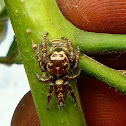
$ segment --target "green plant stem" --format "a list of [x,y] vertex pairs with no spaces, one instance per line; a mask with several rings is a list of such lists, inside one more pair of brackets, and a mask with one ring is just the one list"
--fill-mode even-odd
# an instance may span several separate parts
[[14,62],[10,59],[7,58],[9,57],[0,57],[0,63],[7,64],[12,64]]
[[81,56],[80,61],[80,66],[78,66],[82,69],[83,69],[84,74],[89,75],[97,79],[98,80],[102,81],[109,85],[109,86],[113,87],[122,92],[125,94],[126,94],[126,78],[123,74],[123,73],[116,70],[108,67],[98,62],[91,58],[86,55],[82,55],[84,56]]
[[[76,46],[79,46],[80,47],[82,52],[87,53],[105,53],[103,52],[107,53],[120,52],[125,52],[126,50],[126,35],[124,34],[120,35],[122,34],[111,34],[95,33],[87,32],[79,31],[79,35],[78,35],[76,40]],[[78,36],[80,36],[82,37],[78,37]]]
[[8,65],[14,64],[13,63],[19,64],[23,63],[22,62],[20,55],[19,57],[10,57],[6,56],[8,57],[0,57],[0,63]]

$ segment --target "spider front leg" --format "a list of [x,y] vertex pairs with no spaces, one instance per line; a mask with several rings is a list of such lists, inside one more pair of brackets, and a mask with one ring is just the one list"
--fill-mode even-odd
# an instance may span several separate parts
[[67,41],[69,47],[70,55],[70,59],[72,64],[74,64],[74,69],[77,69],[78,67],[80,56],[80,48],[78,46],[77,51],[77,55],[75,56],[74,48],[73,47],[72,42],[68,39],[64,37],[62,37],[62,39]]
[[76,59],[74,49],[71,41],[68,39],[64,37],[62,37],[62,39],[67,41],[70,53],[70,57],[71,63],[72,64],[74,65],[76,61]]
[[44,78],[40,77],[41,76],[37,73],[35,73],[36,76],[39,82],[47,83],[52,82],[53,78],[54,77],[50,75],[48,78]]
[[79,68],[78,67],[80,56],[80,48],[78,46],[77,49],[76,62],[74,68],[75,69]]
[[49,32],[47,32],[44,37],[42,43],[42,56],[41,58],[40,51],[40,44],[38,44],[37,51],[37,56],[40,68],[42,72],[45,72],[47,70],[45,69],[47,58],[47,53],[46,44],[46,40],[48,33]]

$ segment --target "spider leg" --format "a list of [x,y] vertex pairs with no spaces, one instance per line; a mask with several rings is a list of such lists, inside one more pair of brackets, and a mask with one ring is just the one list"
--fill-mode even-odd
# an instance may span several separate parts
[[68,39],[64,37],[62,37],[62,39],[67,41],[70,53],[70,56],[71,64],[75,64],[76,60],[74,49],[71,41]]
[[77,74],[73,76],[69,76],[67,75],[65,76],[65,80],[69,81],[77,79],[80,75],[81,71],[81,68]]
[[43,73],[45,71],[43,66],[42,63],[41,57],[40,54],[40,44],[38,44],[37,49],[37,57],[39,64],[39,66]]
[[45,69],[47,57],[47,53],[46,44],[46,40],[48,33],[49,32],[47,32],[44,37],[42,43],[42,58],[40,55],[40,44],[38,44],[37,51],[37,56],[40,68],[42,71],[43,72],[47,71]]
[[44,37],[42,43],[42,65],[45,66],[46,66],[47,54],[46,44],[46,40],[48,33],[49,32],[47,32]]
[[76,98],[73,91],[72,92],[72,88],[68,85],[68,81],[66,81],[67,83],[66,82],[66,87],[69,93],[70,93],[76,103]]
[[50,86],[48,96],[47,106],[47,110],[49,110],[50,99],[51,99],[53,88],[53,83],[51,83]]
[[74,68],[75,69],[79,68],[78,67],[80,56],[80,48],[78,46],[77,49],[76,62]]
[[48,83],[52,81],[53,80],[53,76],[49,76],[48,78],[44,78],[40,77],[41,76],[37,73],[35,73],[36,76],[39,82]]

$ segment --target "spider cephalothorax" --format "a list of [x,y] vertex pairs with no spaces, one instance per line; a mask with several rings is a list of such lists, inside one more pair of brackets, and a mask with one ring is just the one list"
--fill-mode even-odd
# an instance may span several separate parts
[[48,78],[44,78],[40,77],[36,72],[36,75],[37,77],[40,82],[49,83],[50,81],[50,87],[48,96],[47,109],[49,109],[49,105],[51,97],[52,92],[54,89],[54,93],[59,103],[61,109],[62,107],[63,109],[65,99],[68,93],[69,92],[76,102],[76,99],[72,90],[68,83],[70,81],[78,78],[80,74],[80,70],[78,73],[79,74],[72,75],[70,74],[74,72],[74,70],[78,68],[79,59],[80,55],[80,50],[78,47],[77,54],[75,57],[74,49],[71,41],[70,41],[66,38],[62,37],[62,39],[55,39],[50,41],[50,51],[49,55],[47,55],[46,40],[48,33],[46,33],[44,37],[41,45],[42,51],[42,55],[40,55],[40,43],[37,47],[37,56],[40,68],[42,71],[47,73]]
[[52,54],[47,62],[47,68],[48,72],[52,75],[54,75],[58,77],[59,77],[66,74],[66,72],[67,74],[70,68],[70,63],[68,58],[64,51],[59,51],[61,52],[54,51],[54,53]]

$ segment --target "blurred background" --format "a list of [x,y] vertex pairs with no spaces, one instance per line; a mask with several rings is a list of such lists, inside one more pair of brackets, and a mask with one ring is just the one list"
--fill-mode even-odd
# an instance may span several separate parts
[[[28,83],[28,81],[25,73],[24,66],[21,64],[15,64],[9,65],[0,63],[0,102],[0,126],[10,126],[11,119],[13,115],[15,109],[17,105],[21,99],[24,95],[25,94],[30,90]],[[14,34],[10,21],[4,13],[4,17],[2,13],[2,12],[4,9],[4,5],[3,0],[0,0],[0,58],[6,57],[7,54],[10,47],[12,43],[14,38]]]

